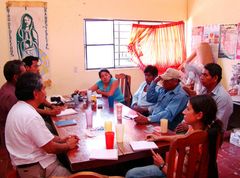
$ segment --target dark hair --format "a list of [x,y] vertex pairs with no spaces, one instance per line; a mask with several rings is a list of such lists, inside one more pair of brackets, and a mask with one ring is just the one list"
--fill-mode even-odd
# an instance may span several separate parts
[[5,78],[5,79],[10,82],[12,81],[14,75],[20,74],[21,72],[20,67],[25,65],[21,62],[23,61],[17,60],[12,60],[7,62],[6,62],[4,66],[4,72],[3,70]]
[[202,121],[205,127],[209,127],[210,128],[214,126],[215,128],[215,126],[219,127],[220,130],[222,130],[222,122],[216,118],[217,109],[217,105],[215,101],[211,96],[207,95],[199,95],[191,97],[189,101],[192,106],[193,109],[196,113],[201,112],[203,113],[203,116]]
[[216,159],[217,151],[220,146],[221,146],[223,133],[222,127],[223,129],[223,123],[218,119],[216,119],[217,107],[215,100],[210,96],[208,95],[198,95],[190,98],[190,102],[195,112],[203,112],[203,116],[202,120],[204,125],[207,127],[208,137],[208,143],[209,161],[208,166],[209,164],[208,178],[218,177],[218,171]]
[[30,25],[31,27],[29,28],[34,28],[34,24],[32,16],[26,13],[26,14],[23,15],[21,19],[21,21],[22,29],[26,29],[26,25],[24,21],[24,18],[27,17],[31,19],[31,24]]
[[108,69],[104,68],[102,69],[98,72],[99,78],[101,78],[101,73],[104,72],[108,73],[111,77],[112,79],[112,76]]
[[31,66],[33,62],[33,61],[37,61],[38,63],[39,59],[40,58],[33,56],[28,56],[26,57],[22,60],[25,66],[27,66],[31,67]]
[[204,67],[207,71],[208,69],[208,71],[211,76],[212,77],[217,76],[218,78],[217,84],[218,83],[221,81],[222,77],[222,68],[220,67],[221,66],[215,63],[209,63],[204,66]]
[[16,86],[15,94],[18,100],[22,100],[25,101],[34,99],[34,93],[33,95],[34,90],[36,90],[40,91],[42,89],[43,85],[41,80],[41,76],[38,74],[36,74],[31,72],[27,72],[25,73],[19,77],[17,81]]
[[197,113],[202,112],[203,114],[202,123],[206,126],[210,125],[212,122],[213,121],[216,119],[217,107],[216,103],[212,97],[207,95],[198,95],[190,98],[190,103],[192,106],[193,110]]
[[150,65],[146,66],[146,68],[144,69],[144,73],[150,73],[153,77],[154,75],[154,77],[158,75],[158,71],[157,67],[152,65]]

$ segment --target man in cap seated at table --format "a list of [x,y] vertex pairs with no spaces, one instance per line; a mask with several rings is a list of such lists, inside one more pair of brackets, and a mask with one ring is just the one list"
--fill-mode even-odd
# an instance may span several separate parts
[[[181,72],[177,70],[172,68],[168,68],[165,72],[164,74],[160,75],[152,81],[149,88],[147,92],[147,101],[152,103],[156,103],[156,105],[153,110],[152,114],[148,117],[145,117],[141,115],[135,118],[135,121],[139,124],[145,124],[157,122],[159,123],[161,119],[166,118],[164,119],[168,119],[168,128],[172,130],[176,129],[175,128],[183,119],[182,111],[184,110],[187,104],[188,100],[188,95],[182,88],[180,84]],[[155,87],[160,80],[162,81],[162,87],[161,87],[156,91]]]
[[11,109],[8,114],[6,122],[5,131],[6,146],[10,156],[12,164],[16,167],[21,178],[38,177],[65,176],[70,174],[68,170],[62,166],[56,158],[56,154],[76,148],[79,138],[75,135],[73,135],[63,138],[53,135],[46,126],[40,114],[35,109],[45,100],[46,94],[40,75],[30,72],[26,72],[19,77],[17,81],[15,93],[18,101]]

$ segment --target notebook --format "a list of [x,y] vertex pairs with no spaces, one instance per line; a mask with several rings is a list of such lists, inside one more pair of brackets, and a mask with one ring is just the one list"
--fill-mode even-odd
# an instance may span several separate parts
[[93,159],[108,160],[118,160],[118,150],[116,149],[102,149],[98,150],[91,150],[91,152],[89,158],[89,159]]
[[154,142],[144,141],[131,141],[130,144],[133,150],[136,151],[148,150],[153,149],[157,149],[158,147]]
[[72,119],[73,120],[64,120],[58,121],[54,124],[58,127],[60,127],[67,126],[76,125],[77,124],[76,120]]
[[77,114],[77,111],[71,108],[67,108],[69,109],[66,109],[62,111],[61,112],[61,113],[57,115],[58,117],[61,116],[75,114]]

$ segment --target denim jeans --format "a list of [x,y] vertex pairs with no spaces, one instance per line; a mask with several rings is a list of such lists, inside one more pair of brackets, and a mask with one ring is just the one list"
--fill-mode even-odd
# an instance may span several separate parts
[[138,167],[134,168],[129,170],[126,174],[125,178],[166,178],[166,175],[155,165],[148,165],[150,166]]

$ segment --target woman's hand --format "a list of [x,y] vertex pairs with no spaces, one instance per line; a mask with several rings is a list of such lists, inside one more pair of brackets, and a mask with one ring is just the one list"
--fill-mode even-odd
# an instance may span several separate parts
[[102,94],[102,92],[99,88],[97,91],[96,89],[97,94]]
[[186,133],[188,131],[189,127],[187,123],[183,122],[181,123],[175,128],[175,132],[178,133]]
[[149,134],[146,136],[146,140],[149,141],[157,141],[159,137],[159,136],[153,134]]
[[153,155],[154,165],[158,166],[159,167],[161,165],[165,163],[165,162],[161,156],[157,153],[156,153],[152,150],[151,150]]
[[82,91],[78,90],[75,90],[73,94],[78,94],[82,96],[86,96],[87,94],[87,90],[80,90]]

